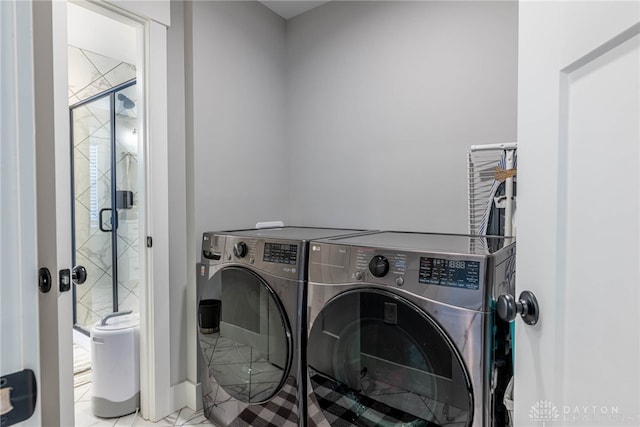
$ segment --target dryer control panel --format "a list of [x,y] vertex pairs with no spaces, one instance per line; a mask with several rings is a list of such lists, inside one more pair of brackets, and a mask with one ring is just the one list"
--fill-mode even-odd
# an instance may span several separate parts
[[201,263],[206,266],[219,266],[233,264],[250,267],[258,271],[272,274],[281,277],[294,280],[299,280],[305,270],[299,266],[303,244],[286,240],[255,238],[212,233],[203,233]]

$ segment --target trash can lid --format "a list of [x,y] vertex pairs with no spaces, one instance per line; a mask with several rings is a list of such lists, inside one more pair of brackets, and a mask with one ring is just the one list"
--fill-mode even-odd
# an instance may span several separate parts
[[109,331],[125,329],[133,328],[139,326],[139,313],[134,313],[132,314],[113,317],[108,319],[105,325],[101,325],[101,321],[98,321],[93,327],[93,329],[104,331],[110,330]]

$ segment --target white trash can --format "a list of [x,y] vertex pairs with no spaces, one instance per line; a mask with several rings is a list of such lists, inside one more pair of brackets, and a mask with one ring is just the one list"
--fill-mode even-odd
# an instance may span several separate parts
[[105,316],[91,328],[92,390],[92,410],[95,416],[107,418],[118,417],[134,412],[139,408],[140,396],[139,341],[139,314],[133,315],[131,311],[125,311],[110,314]]

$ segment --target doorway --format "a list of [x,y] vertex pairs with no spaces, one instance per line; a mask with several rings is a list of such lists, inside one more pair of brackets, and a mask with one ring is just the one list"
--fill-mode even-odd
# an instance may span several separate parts
[[[146,362],[141,366],[141,414],[146,419],[157,420],[170,413],[170,409],[188,399],[172,400],[170,378],[170,323],[165,306],[169,306],[168,253],[163,246],[151,249],[151,239],[162,242],[168,242],[168,188],[161,178],[167,176],[168,139],[167,118],[167,28],[170,22],[171,8],[170,2],[121,2],[117,5],[107,2],[64,2],[50,1],[28,2],[20,11],[27,16],[20,20],[28,30],[22,39],[17,40],[19,51],[13,58],[33,58],[32,83],[18,87],[21,99],[34,100],[35,122],[36,147],[37,217],[37,253],[39,265],[49,269],[57,280],[50,292],[38,295],[39,310],[31,316],[39,321],[40,376],[38,391],[50,398],[40,400],[42,417],[55,425],[74,425],[73,396],[73,341],[80,336],[89,346],[89,337],[73,329],[73,292],[68,279],[72,265],[71,166],[69,106],[81,101],[72,98],[78,93],[69,87],[68,49],[70,45],[94,52],[101,51],[84,45],[99,40],[114,53],[102,55],[135,65],[139,143],[138,158],[139,239],[140,303],[140,358]],[[124,31],[106,31],[95,23],[95,19],[74,19],[70,13],[74,8],[119,25]],[[104,90],[101,75],[82,83],[90,97]],[[72,28],[84,27],[84,35],[73,39]],[[119,36],[133,33],[132,42],[120,43]],[[120,59],[126,53],[131,53],[133,62]],[[147,212],[156,213],[152,222]]]
[[101,318],[114,312],[130,310],[135,313],[140,313],[140,291],[144,286],[142,235],[144,220],[143,204],[145,184],[143,142],[143,104],[141,72],[144,65],[140,48],[142,36],[141,25],[112,11],[88,4],[67,3],[67,30],[68,102],[71,208],[71,251],[72,265],[86,268],[86,282],[72,286],[73,341],[73,383],[76,421],[91,417],[92,376],[90,330]]
[[141,141],[138,137],[141,126],[137,77],[140,65],[138,47],[139,25],[100,8],[88,8],[79,4],[67,3],[69,115],[70,119],[72,260],[74,266],[85,266],[87,277],[85,284],[73,285],[73,328],[88,337],[91,326],[107,314],[125,310],[139,311],[139,229],[139,190],[144,188],[144,175],[138,175],[138,164]]
[[138,232],[139,228],[137,159],[138,149],[136,80],[134,79],[95,95],[70,107],[71,144],[72,158],[72,248],[73,264],[86,267],[87,277],[85,284],[74,286],[74,327],[87,335],[92,325],[104,316],[114,312],[129,310],[139,312]]

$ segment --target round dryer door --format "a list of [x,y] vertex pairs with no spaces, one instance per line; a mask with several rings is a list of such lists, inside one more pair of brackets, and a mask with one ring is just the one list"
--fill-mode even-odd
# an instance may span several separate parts
[[472,420],[473,404],[470,384],[459,355],[442,329],[422,310],[407,300],[392,293],[373,289],[347,291],[332,299],[322,310],[314,321],[310,333],[307,352],[310,378],[313,390],[311,405],[318,405],[331,425],[349,425],[365,426],[388,425],[437,426],[468,426]]
[[209,305],[205,313],[201,304],[199,312],[201,361],[208,366],[209,383],[203,387],[209,393],[216,393],[218,385],[232,397],[245,403],[259,403],[270,399],[280,390],[290,370],[292,355],[292,338],[290,326],[279,299],[267,282],[251,271],[235,267],[230,267],[218,271],[213,277],[211,282],[213,286],[203,292]]

